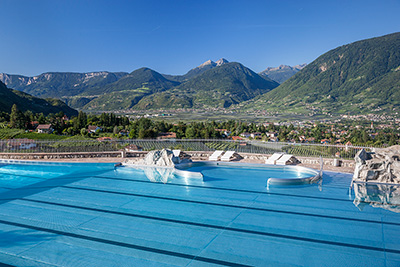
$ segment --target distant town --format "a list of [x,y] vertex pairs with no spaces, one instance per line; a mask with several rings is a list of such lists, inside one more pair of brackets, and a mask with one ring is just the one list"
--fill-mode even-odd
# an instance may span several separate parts
[[201,139],[259,140],[270,142],[310,143],[340,145],[384,146],[397,144],[400,134],[399,119],[387,116],[371,115],[365,115],[353,116],[343,115],[339,118],[312,120],[276,121],[270,120],[257,123],[243,120],[230,119],[226,120],[191,121],[172,121],[180,117],[178,113],[130,114],[115,115],[114,113],[88,114],[81,111],[77,117],[70,118],[62,112],[45,116],[41,114],[34,114],[28,111],[24,113],[14,106],[10,115],[6,113],[0,114],[0,138],[5,139],[32,140],[39,139],[43,140],[64,139],[96,139],[100,140],[111,139]]

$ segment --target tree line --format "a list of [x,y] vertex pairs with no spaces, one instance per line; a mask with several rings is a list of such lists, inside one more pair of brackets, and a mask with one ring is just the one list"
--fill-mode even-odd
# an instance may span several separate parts
[[[377,131],[371,129],[365,121],[365,126],[359,127],[353,127],[350,122],[339,125],[316,124],[311,127],[296,127],[292,124],[288,125],[278,125],[271,123],[267,125],[244,122],[239,120],[215,121],[204,121],[169,123],[164,121],[152,120],[148,118],[140,118],[132,120],[125,116],[118,116],[113,113],[90,114],[80,111],[78,116],[67,119],[62,111],[55,114],[49,114],[46,116],[42,113],[35,114],[30,111],[23,112],[19,111],[17,106],[13,105],[12,109],[10,114],[4,112],[0,113],[0,125],[7,125],[7,127],[13,129],[34,130],[35,126],[33,122],[41,124],[51,124],[54,130],[53,134],[73,136],[76,135],[83,135],[89,137],[97,137],[101,134],[108,134],[111,136],[135,139],[157,138],[160,133],[171,132],[175,133],[177,139],[205,139],[224,138],[228,137],[224,132],[225,129],[230,136],[238,136],[243,132],[253,133],[260,132],[262,140],[268,140],[267,134],[272,132],[276,134],[279,141],[302,142],[304,138],[308,139],[312,138],[313,142],[319,143],[322,140],[329,140],[331,144],[339,140],[341,143],[350,142],[354,145],[393,145],[398,143],[399,131],[394,128],[381,129]],[[89,125],[100,126],[99,132],[91,133],[87,130]],[[339,138],[332,133],[337,132],[346,127],[347,133]]]

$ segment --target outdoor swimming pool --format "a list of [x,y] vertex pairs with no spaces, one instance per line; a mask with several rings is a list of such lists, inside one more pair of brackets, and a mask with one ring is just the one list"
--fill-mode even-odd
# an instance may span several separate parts
[[289,266],[293,265],[316,266],[400,266],[400,214],[377,206],[379,198],[374,199],[375,208],[364,201],[361,210],[354,203],[354,193],[349,195],[350,174],[324,172],[322,184],[314,184],[267,188],[267,177],[295,174],[278,172],[272,175],[263,168],[220,166],[216,167],[202,166],[193,167],[190,171],[200,171],[204,178],[194,178],[177,176],[165,169],[137,169],[125,167],[114,168],[114,164],[57,163],[53,164],[20,164],[0,163],[0,263],[21,266],[195,266],[225,265],[230,266]]

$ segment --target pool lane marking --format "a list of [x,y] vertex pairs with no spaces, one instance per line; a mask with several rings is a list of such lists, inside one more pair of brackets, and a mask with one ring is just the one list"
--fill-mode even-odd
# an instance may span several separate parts
[[[41,203],[72,208],[80,209],[113,214],[132,217],[168,222],[196,226],[221,230],[225,230],[244,233],[266,236],[270,236],[297,240],[335,245],[366,249],[380,251],[389,251],[382,248],[346,243],[333,241],[301,237],[279,234],[268,232],[263,232],[259,231],[223,226],[201,223],[193,222],[174,219],[164,218],[147,215],[144,215],[133,213],[124,212],[108,210],[96,208],[85,207],[67,204],[57,203],[38,200],[26,199],[22,199],[28,201]],[[396,253],[400,254],[400,250],[391,250],[392,253]]]
[[[79,176],[80,180],[83,180],[88,178],[113,180],[117,180],[124,181],[145,183],[154,184],[174,186],[188,187],[197,188],[210,189],[214,190],[229,191],[235,192],[248,193],[268,195],[273,195],[293,197],[304,198],[314,199],[321,200],[326,200],[346,202],[352,202],[351,200],[345,199],[331,198],[323,197],[309,196],[299,195],[287,194],[272,192],[257,191],[253,190],[237,189],[232,188],[212,187],[195,185],[191,185],[171,183],[154,182],[150,181],[138,180],[134,179],[116,178],[107,177],[99,176]],[[61,186],[43,186],[37,187],[32,184],[32,188],[48,188],[63,187]],[[77,178],[62,178],[62,180],[75,179]],[[400,205],[393,204],[392,205],[396,206],[400,206]],[[372,203],[370,202],[364,202],[367,203]]]
[[[371,220],[354,218],[326,215],[289,211],[271,209],[246,206],[227,204],[194,200],[190,200],[168,197],[156,196],[125,192],[112,191],[108,190],[90,188],[71,186],[60,186],[63,188],[79,190],[96,192],[103,193],[115,194],[119,195],[132,196],[147,198],[164,200],[181,202],[188,203],[217,206],[233,208],[241,209],[245,209],[259,211],[271,212],[287,214],[324,218],[342,220],[355,221],[360,222],[384,224],[400,226],[400,223],[390,222],[386,222]],[[38,200],[26,198],[22,198],[21,200],[34,201],[42,202]],[[59,203],[43,201],[43,203],[51,204],[52,203],[59,204]]]
[[227,191],[239,192],[246,193],[250,193],[270,195],[288,196],[292,197],[307,198],[322,200],[329,200],[347,202],[353,202],[347,199],[343,199],[323,197],[308,196],[300,195],[286,194],[282,193],[270,192],[251,190],[241,189],[229,188],[217,187],[213,187],[197,185],[189,185],[185,184],[169,183],[155,182],[135,179],[117,178],[106,177],[100,176],[93,176],[89,178],[93,178],[113,180],[117,180],[135,182],[155,184],[158,184],[166,186],[178,186],[187,187],[200,188],[216,190]]
[[2,220],[0,218],[0,223],[34,230],[39,231],[60,235],[97,242],[107,244],[144,251],[160,254],[193,260],[209,263],[222,265],[227,266],[231,266],[246,267],[250,265],[241,264],[227,261],[210,258],[193,255],[189,254],[156,248],[145,246],[128,243],[101,238],[80,234],[73,233],[64,231],[47,228],[26,224],[8,221]]
[[[246,212],[246,207],[245,207],[239,211],[233,219],[227,224],[223,230],[218,232],[205,246],[204,245],[199,255],[204,251],[206,251],[207,248],[211,246],[211,244],[225,232],[227,227],[233,223],[238,217],[242,215],[245,210]],[[254,199],[253,197],[253,201],[259,197],[257,195]]]
[[[252,190],[239,189],[231,188],[215,187],[195,185],[180,184],[174,183],[169,183],[155,182],[135,179],[117,178],[108,177],[100,176],[91,176],[83,175],[78,177],[82,179],[92,178],[99,179],[116,180],[134,182],[165,185],[186,187],[199,188],[210,189],[214,190],[229,191],[247,193],[261,194],[268,195],[274,195],[294,197],[302,198],[306,198],[322,200],[327,200],[347,202],[352,202],[351,200],[334,198],[322,197],[309,196],[299,195],[288,194],[272,192],[268,192]],[[59,180],[78,179],[75,177],[61,177],[59,178],[55,177]],[[48,188],[46,187],[34,187],[37,188]],[[32,184],[33,187],[36,184]],[[367,203],[372,203],[370,202],[364,202]],[[49,180],[48,178],[44,180]],[[392,204],[395,205],[397,204]]]
[[[369,246],[367,245],[360,245],[348,243],[318,239],[282,234],[243,229],[230,227],[183,221],[142,215],[129,214],[129,216],[155,220],[189,225],[230,231],[235,232],[265,236],[270,237],[300,241],[328,245],[345,247],[368,250],[382,252],[387,252],[396,254],[400,254],[400,250]],[[8,221],[0,220],[0,223],[46,232],[78,238],[115,245],[125,247],[168,255],[212,263],[220,264],[230,266],[244,266],[242,265],[209,258],[199,257],[192,255],[171,251],[126,243],[99,238],[78,234],[57,230]],[[123,215],[123,212],[110,211],[110,213]],[[83,209],[96,210],[98,209],[79,207]],[[58,205],[63,206],[64,204],[60,204]],[[67,206],[72,206],[74,205],[64,205]]]
[[[212,187],[195,185],[191,185],[171,183],[167,183],[147,181],[134,179],[116,178],[97,176],[93,176],[89,178],[116,180],[147,183],[154,184],[187,187],[200,188],[216,190],[227,191],[239,192],[248,193],[268,195],[273,195],[293,197],[303,198],[307,198],[321,200],[328,200],[346,202],[354,202],[348,199],[343,199],[323,197],[309,196],[301,195],[297,195],[272,192],[257,191],[253,190],[238,189],[230,188]],[[375,204],[386,204],[381,202],[370,202],[360,201],[360,203]],[[389,204],[392,206],[400,206],[400,204]]]
[[[325,218],[342,220],[355,221],[370,223],[381,223],[389,225],[394,225],[398,226],[400,223],[389,222],[385,222],[363,219],[343,217],[305,213],[290,211],[277,210],[271,209],[234,205],[218,203],[190,200],[179,199],[166,197],[154,196],[145,195],[133,193],[129,193],[113,191],[97,189],[77,187],[71,186],[56,186],[54,187],[42,187],[45,188],[55,188],[59,187],[64,188],[82,190],[91,191],[103,193],[117,194],[121,195],[136,196],[141,197],[158,199],[176,201],[192,203],[219,206],[235,208],[246,208],[251,210],[282,213],[289,214],[305,216],[309,216],[321,218]],[[24,200],[29,200],[25,198],[8,198],[6,199],[0,199],[0,203],[1,201]],[[369,204],[373,202],[361,202]],[[262,193],[261,191],[257,193]]]

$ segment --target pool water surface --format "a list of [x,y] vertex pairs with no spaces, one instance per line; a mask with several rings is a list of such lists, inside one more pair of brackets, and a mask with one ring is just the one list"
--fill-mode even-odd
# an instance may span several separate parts
[[371,266],[400,266],[400,214],[395,203],[391,205],[392,209],[381,208],[376,197],[372,206],[365,199],[355,205],[354,192],[349,192],[351,174],[324,172],[322,183],[314,184],[267,188],[267,179],[271,177],[305,177],[310,174],[286,170],[258,168],[253,166],[194,166],[189,170],[203,173],[203,178],[180,177],[166,169],[116,167],[112,164],[56,163],[16,164],[0,163],[0,263],[19,266],[213,266]]

